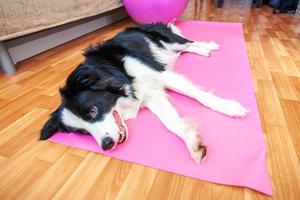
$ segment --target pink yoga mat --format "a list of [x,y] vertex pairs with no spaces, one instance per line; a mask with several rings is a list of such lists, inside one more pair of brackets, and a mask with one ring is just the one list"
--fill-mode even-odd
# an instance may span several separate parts
[[242,23],[218,23],[208,22],[186,21],[177,24],[187,38],[198,41],[216,41],[220,46],[220,50],[213,52],[209,58],[189,53],[183,54],[176,64],[176,71],[181,73],[198,85],[207,90],[211,90],[216,94],[225,98],[234,99],[242,103],[250,112],[245,118],[231,118],[215,112],[203,106],[197,102],[189,98],[173,92],[169,93],[174,104],[181,116],[194,120],[199,126],[200,134],[208,147],[208,156],[203,164],[196,164],[191,158],[183,142],[173,134],[166,130],[160,121],[150,112],[146,109],[141,110],[136,120],[127,121],[130,136],[127,142],[118,146],[115,150],[108,152],[102,152],[92,137],[88,135],[82,135],[71,133],[67,134],[59,132],[49,139],[54,142],[96,152],[122,160],[128,161],[190,177],[222,184],[248,187],[272,196],[272,189],[266,165],[266,148],[260,121],[250,72],[242,29]]

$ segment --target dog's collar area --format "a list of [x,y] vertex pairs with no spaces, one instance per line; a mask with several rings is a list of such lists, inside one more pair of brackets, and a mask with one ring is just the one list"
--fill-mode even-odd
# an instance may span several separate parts
[[119,131],[119,137],[120,135],[118,143],[122,143],[126,141],[127,137],[127,135],[125,127],[122,123],[122,122],[121,118],[119,114],[115,109],[113,112],[113,116],[117,125],[118,125]]

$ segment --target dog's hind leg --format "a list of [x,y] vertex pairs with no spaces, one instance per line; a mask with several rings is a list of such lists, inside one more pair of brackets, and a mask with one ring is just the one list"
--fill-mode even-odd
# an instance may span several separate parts
[[176,110],[173,106],[169,101],[166,95],[161,93],[157,93],[159,94],[154,94],[151,98],[146,101],[145,105],[158,117],[168,130],[172,132],[182,139],[185,143],[190,153],[192,158],[198,163],[203,160],[206,155],[206,146],[202,143],[195,126],[183,119],[179,116]]
[[167,27],[170,28],[173,33],[179,36],[183,37],[183,36],[179,28],[172,22],[168,23]]
[[211,51],[220,49],[219,48],[219,46],[217,43],[213,42],[203,42],[193,41],[189,40],[183,36],[180,30],[175,24],[171,22],[167,25],[171,30],[173,34],[177,35],[177,37],[186,39],[188,41],[185,45],[187,46],[183,49],[183,52],[188,52],[198,54],[204,56],[209,56]]
[[167,88],[182,94],[190,97],[196,100],[205,106],[210,108],[215,111],[225,114],[232,117],[241,117],[245,116],[248,111],[239,103],[233,100],[224,99],[220,97],[218,97],[214,95],[209,92],[204,91],[200,89],[185,78],[182,76],[176,73],[168,71],[164,71],[163,74],[164,83]]
[[211,52],[211,51],[219,49],[219,45],[214,42],[191,42],[186,44],[186,48],[184,48],[183,52],[188,52],[198,54],[204,56],[209,56]]

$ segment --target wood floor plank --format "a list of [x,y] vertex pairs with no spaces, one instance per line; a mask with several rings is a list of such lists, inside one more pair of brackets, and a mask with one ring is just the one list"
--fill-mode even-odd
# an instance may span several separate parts
[[292,141],[294,145],[294,151],[296,151],[299,161],[300,159],[300,115],[300,102],[298,101],[284,100],[280,100],[283,110],[284,115],[287,120],[287,124]]
[[53,198],[53,200],[64,199],[77,199],[75,200],[83,199],[86,194],[92,185],[96,181],[97,177],[101,174],[106,166],[110,160],[110,158],[99,155],[95,153],[89,153],[85,159],[84,159],[80,165],[72,175],[66,182],[59,190]]
[[259,106],[262,111],[264,119],[265,124],[271,124],[281,126],[286,126],[285,118],[284,117],[279,100],[277,95],[276,90],[272,81],[262,80],[258,80],[258,89],[260,97],[262,101],[260,103],[259,101]]
[[300,77],[300,69],[299,71],[298,67],[293,60],[293,59],[287,56],[280,56],[280,60],[281,68],[283,68],[283,71],[287,74],[285,75],[291,76],[295,76]]
[[48,111],[36,108],[31,111],[5,128],[0,131],[0,145],[1,145],[11,138],[16,135],[22,131],[26,128],[30,126],[38,119],[46,113]]
[[[90,152],[89,152],[85,150],[80,149],[73,147],[71,148],[70,148],[69,152],[75,155],[80,156],[84,158],[87,157]],[[101,157],[100,155],[99,157]]]
[[66,152],[70,150],[70,148],[64,145],[56,144],[51,144],[51,142],[45,141],[38,141],[41,143],[47,143],[48,147],[48,148],[43,151],[41,151],[39,155],[36,157],[39,159],[50,163],[54,163],[60,159]]
[[297,96],[300,96],[300,77],[296,77],[290,76],[288,77],[290,81],[290,83],[291,81],[293,85],[297,94]]
[[[24,199],[40,199],[41,197],[46,200],[47,199],[52,199],[59,190],[65,183],[67,179],[71,176],[80,164],[82,162],[83,158],[69,153],[65,153],[56,163],[52,165],[50,169],[45,173],[37,183],[33,191]],[[47,186],[49,187],[44,187]]]
[[56,88],[56,95],[55,95],[51,97],[46,101],[37,106],[39,107],[50,111],[51,112],[55,111],[59,106],[60,104],[61,97],[59,93],[58,92],[59,88]]
[[254,70],[254,72],[256,79],[268,80],[272,80],[271,75],[269,71],[268,64],[267,60],[263,58],[256,58],[250,57],[250,60],[251,68],[255,69]]
[[[300,195],[300,187],[299,183],[300,177],[299,164],[297,158],[296,153],[288,150],[292,148],[291,145],[292,145],[288,129],[283,127],[279,127],[274,125],[267,125],[267,134],[269,139],[268,142],[269,155],[271,158],[271,163],[268,164],[273,168],[272,180],[275,186],[275,191],[274,192],[277,199],[297,199]],[[296,163],[298,166],[297,168],[295,165]]]
[[0,89],[0,98],[6,99],[10,101],[12,101],[17,98],[23,95],[28,92],[21,86],[16,84],[11,84],[9,85],[4,88]]
[[58,62],[51,64],[52,70],[60,72],[64,72],[68,69],[70,68],[74,69],[79,63],[83,61],[84,57],[82,54],[82,52],[78,51],[63,59],[58,61]]
[[[8,158],[12,157],[19,151],[24,147],[24,144],[27,144],[33,141],[37,141],[42,124],[43,126],[44,120],[42,120],[48,118],[48,115],[40,115],[40,117],[38,117],[39,120],[33,120],[37,118],[31,118],[33,119],[32,123],[28,124],[25,129],[15,134],[7,140],[7,141],[0,145],[0,155],[2,155]],[[7,133],[9,132],[5,133],[3,134],[9,134]]]
[[294,87],[293,83],[291,83],[288,76],[279,72],[271,72],[273,82],[277,92],[277,94],[280,99],[295,100],[295,101],[300,100],[300,97],[297,92],[295,87]]
[[8,158],[2,155],[0,155],[0,165],[3,165],[3,163],[6,163],[8,159]]
[[30,166],[35,158],[43,149],[47,148],[47,146],[43,145],[42,144],[35,141],[32,141],[31,143],[25,144],[23,148],[22,148],[12,157],[7,160],[8,162],[3,163],[0,167],[0,188],[4,188],[2,187],[5,186],[7,182],[20,176],[24,170]]
[[109,161],[109,162],[98,176],[91,187],[88,190],[88,191],[84,197],[84,199],[106,199],[110,200],[111,199],[115,199],[118,194],[119,191],[131,170],[133,166],[133,165],[127,162],[121,162],[117,160],[113,159]]
[[260,41],[262,44],[262,49],[263,47],[265,57],[267,62],[268,62],[268,66],[270,71],[275,71],[282,72],[283,70],[281,65],[279,56],[278,55],[277,56],[273,45],[271,42],[269,37],[267,36],[261,35],[260,37]]
[[134,165],[123,184],[118,193],[118,194],[115,199],[117,200],[124,199],[146,199],[147,196],[152,186],[153,181],[154,181],[157,171],[158,170],[149,168],[139,165]]
[[9,100],[5,100],[0,98],[0,107],[4,107],[5,105],[9,103]]
[[175,175],[171,175],[168,173],[164,171],[158,171],[154,181],[148,195],[147,199],[168,199],[168,195],[171,195],[167,190],[166,188],[170,188],[170,186]]
[[0,74],[0,88],[4,88],[12,84],[19,84],[22,80],[32,76],[34,73],[30,71],[26,71],[24,72],[20,72],[14,75],[6,75]]
[[51,164],[37,159],[34,159],[32,163],[26,168],[22,171],[20,175],[14,179],[12,179],[7,183],[5,185],[0,191],[0,197],[3,199],[18,199],[20,196],[33,188],[33,186],[39,179],[51,166]]
[[36,89],[34,89],[29,91],[24,95],[7,104],[6,104],[4,108],[0,108],[0,128],[2,129],[10,125],[33,110],[37,108],[41,104],[47,101],[50,97],[43,95],[40,94],[40,90]]

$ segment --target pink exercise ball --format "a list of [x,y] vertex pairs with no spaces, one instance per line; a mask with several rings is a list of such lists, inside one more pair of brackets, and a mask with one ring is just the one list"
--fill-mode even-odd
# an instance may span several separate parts
[[186,7],[188,3],[188,0],[123,0],[124,5],[128,13],[136,22],[141,23],[150,23],[161,22],[165,24],[166,24],[177,18],[182,14]]

